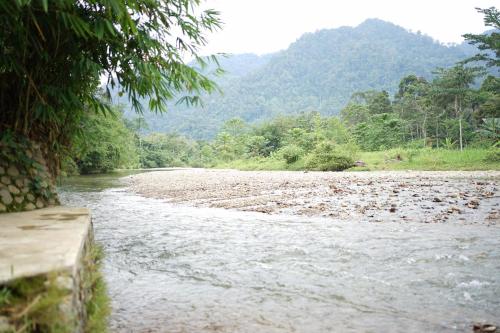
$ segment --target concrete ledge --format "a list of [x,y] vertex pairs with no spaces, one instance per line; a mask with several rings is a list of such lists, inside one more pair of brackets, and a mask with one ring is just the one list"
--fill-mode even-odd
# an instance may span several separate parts
[[[0,332],[14,332],[23,331],[27,327],[34,327],[39,331],[51,331],[56,326],[58,332],[84,333],[90,315],[87,311],[87,304],[91,304],[99,277],[96,248],[93,242],[93,233],[90,213],[88,209],[80,208],[53,207],[27,212],[0,214],[0,286],[12,299],[13,303],[6,307],[0,307]],[[43,307],[33,313],[29,311],[39,300]],[[23,289],[22,285],[31,287]]]
[[0,214],[0,284],[23,277],[29,277],[56,271],[66,271],[75,277],[80,264],[85,244],[91,236],[91,219],[89,210],[84,208],[53,207],[27,212]]

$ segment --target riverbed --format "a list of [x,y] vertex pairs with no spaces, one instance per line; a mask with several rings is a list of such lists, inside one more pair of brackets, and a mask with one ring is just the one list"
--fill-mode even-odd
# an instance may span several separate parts
[[[83,177],[69,181],[61,190],[62,202],[68,205],[92,208],[96,240],[104,246],[106,256],[104,271],[114,309],[109,323],[111,332],[433,332],[470,332],[473,322],[498,323],[500,311],[500,228],[492,210],[498,209],[497,176],[489,174],[481,178],[469,177],[466,200],[445,204],[456,206],[462,211],[449,214],[459,217],[440,223],[426,223],[424,218],[397,219],[390,214],[404,214],[405,206],[396,205],[397,213],[383,210],[391,219],[381,218],[381,223],[361,214],[348,218],[317,214],[294,214],[294,210],[265,212],[219,208],[211,204],[165,198],[157,199],[138,194],[130,187],[130,179]],[[467,205],[477,193],[492,192],[482,199],[476,209]],[[476,224],[457,219],[461,216],[474,217]],[[443,182],[448,179],[432,178],[423,181]],[[453,183],[448,186],[460,191],[461,187]],[[154,177],[153,173],[133,177]],[[473,214],[484,209],[478,218]]]
[[448,223],[496,225],[500,220],[500,195],[498,187],[500,179],[500,172],[491,171],[457,172],[394,171],[382,172],[327,172],[247,171],[204,169],[181,169],[177,170],[144,173],[130,176],[125,179],[130,190],[143,196],[161,199],[171,203],[187,205],[195,207],[210,207],[278,214],[324,217],[347,221]]

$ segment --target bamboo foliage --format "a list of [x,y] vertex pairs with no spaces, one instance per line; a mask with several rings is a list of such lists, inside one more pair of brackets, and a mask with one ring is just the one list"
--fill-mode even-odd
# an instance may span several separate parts
[[0,131],[10,130],[46,144],[54,154],[50,158],[57,162],[59,152],[70,144],[73,136],[80,133],[79,120],[84,112],[108,113],[110,108],[107,102],[94,94],[104,76],[107,80],[107,95],[110,87],[119,86],[129,97],[133,108],[139,113],[143,111],[139,99],[150,100],[149,108],[157,112],[165,111],[166,101],[177,96],[182,92],[188,94],[181,100],[187,103],[198,103],[198,93],[215,90],[215,85],[208,78],[186,64],[184,59],[194,58],[202,67],[215,58],[205,59],[198,56],[199,48],[206,43],[205,34],[222,26],[215,10],[199,10],[200,0],[2,0],[0,4],[0,54]]

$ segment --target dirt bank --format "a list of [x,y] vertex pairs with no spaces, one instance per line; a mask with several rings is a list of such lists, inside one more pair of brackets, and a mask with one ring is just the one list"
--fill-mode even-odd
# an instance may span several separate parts
[[174,203],[262,212],[272,214],[294,214],[310,216],[321,216],[344,220],[358,220],[374,222],[391,221],[411,221],[429,223],[447,222],[470,224],[500,224],[500,197],[498,187],[500,180],[500,172],[358,172],[344,173],[322,172],[253,171],[187,169],[181,170],[150,172],[127,177],[126,180],[132,191],[147,197],[159,198]]

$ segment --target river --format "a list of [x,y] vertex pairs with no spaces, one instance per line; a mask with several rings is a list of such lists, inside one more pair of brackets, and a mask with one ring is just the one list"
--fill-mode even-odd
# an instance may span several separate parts
[[195,208],[171,204],[129,193],[116,175],[78,177],[67,180],[59,191],[64,205],[89,207],[92,211],[96,241],[103,245],[106,255],[103,269],[113,307],[110,323],[111,332],[419,332],[455,332],[472,331],[471,326],[474,322],[498,323],[500,316],[500,226],[410,223],[375,223],[267,214],[210,208]]

